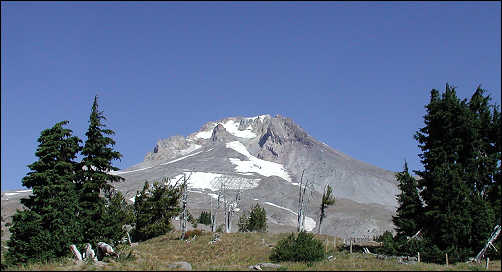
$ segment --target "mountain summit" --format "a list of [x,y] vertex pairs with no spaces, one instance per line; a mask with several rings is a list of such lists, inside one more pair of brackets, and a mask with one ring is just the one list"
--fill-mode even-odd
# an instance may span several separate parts
[[[385,170],[357,160],[334,149],[310,136],[307,132],[289,118],[278,115],[274,117],[268,114],[252,117],[232,117],[206,123],[199,130],[187,136],[173,136],[158,141],[152,151],[145,155],[144,161],[123,170],[110,172],[125,178],[125,182],[113,184],[132,201],[137,190],[141,189],[145,180],[152,181],[167,177],[179,177],[184,174],[190,175],[190,196],[189,209],[196,216],[204,210],[208,211],[212,200],[216,204],[217,194],[222,182],[227,183],[227,193],[241,188],[241,210],[248,210],[257,202],[266,209],[269,231],[274,232],[296,231],[299,182],[304,169],[304,178],[313,182],[313,189],[307,211],[306,230],[313,230],[317,224],[322,193],[325,183],[333,186],[337,204],[328,208],[328,215],[323,224],[322,233],[334,235],[345,238],[378,235],[393,228],[392,219],[396,209],[397,182],[392,171]],[[223,223],[222,215],[217,214],[217,223]],[[237,224],[238,216],[233,216],[233,226]]]

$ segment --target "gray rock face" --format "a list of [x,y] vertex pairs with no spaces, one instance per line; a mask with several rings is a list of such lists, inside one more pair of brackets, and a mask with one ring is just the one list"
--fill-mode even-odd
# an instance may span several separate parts
[[219,124],[213,129],[212,134],[210,139],[212,143],[217,142],[228,142],[236,140],[236,137],[231,134],[225,129],[223,125]]
[[[235,190],[241,187],[241,212],[245,210],[249,211],[254,204],[258,203],[265,208],[267,214],[268,230],[272,232],[296,231],[299,181],[302,171],[305,170],[304,178],[313,182],[314,189],[307,211],[306,230],[313,229],[318,221],[321,194],[325,184],[330,184],[334,189],[336,204],[327,209],[328,217],[323,221],[322,233],[338,236],[344,238],[379,235],[386,230],[393,230],[392,219],[397,205],[395,196],[399,193],[393,172],[379,168],[352,158],[316,140],[290,119],[280,116],[261,115],[256,117],[232,117],[204,124],[200,130],[187,136],[174,136],[158,141],[152,152],[146,154],[144,161],[125,169],[111,173],[124,177],[126,181],[113,185],[132,201],[136,191],[140,190],[145,180],[152,181],[167,177],[175,177],[185,173],[194,172],[190,181],[190,198],[189,207],[193,215],[197,216],[203,211],[208,211],[211,203],[216,204],[216,197],[222,181],[227,180],[228,197],[235,197]],[[223,224],[223,210],[216,212],[217,225]],[[4,213],[4,194],[2,194],[2,216],[6,218],[13,213]],[[233,219],[232,230],[237,230],[238,213]]]

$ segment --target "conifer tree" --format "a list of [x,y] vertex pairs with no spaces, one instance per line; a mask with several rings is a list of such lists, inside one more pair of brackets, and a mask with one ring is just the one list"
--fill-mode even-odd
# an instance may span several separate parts
[[[430,102],[426,107],[427,111],[424,117],[425,126],[414,135],[423,153],[419,154],[424,170],[415,172],[423,178],[419,181],[419,186],[424,189],[420,192],[425,204],[423,220],[424,231],[430,241],[441,251],[448,254],[452,262],[464,260],[468,257],[473,255],[479,242],[474,241],[475,237],[488,237],[494,224],[493,209],[491,205],[486,205],[490,194],[497,187],[494,181],[497,171],[497,164],[500,164],[500,153],[494,147],[497,140],[493,133],[494,122],[496,110],[490,111],[490,107],[497,108],[488,104],[490,98],[483,95],[484,91],[478,88],[469,101],[457,98],[455,90],[447,84],[445,91],[441,96],[437,90],[432,90]],[[482,221],[477,215],[484,214]]]
[[257,203],[252,209],[249,216],[247,227],[248,231],[252,231],[265,232],[267,228],[266,219],[266,212],[264,208],[262,207]]
[[247,213],[245,212],[243,212],[239,218],[238,225],[238,231],[241,232],[247,232],[249,231],[248,227],[249,221],[249,217]]
[[335,204],[335,198],[332,194],[332,190],[331,186],[327,185],[326,185],[322,196],[320,210],[319,223],[318,230],[318,234],[320,234],[321,230],[321,225],[323,220],[326,216],[326,211],[327,207]]
[[71,130],[63,127],[68,121],[56,123],[52,128],[43,130],[38,140],[39,145],[35,154],[39,160],[27,166],[32,170],[22,179],[23,186],[32,189],[32,196],[20,200],[26,209],[22,211],[18,210],[14,216],[10,230],[12,235],[8,243],[7,259],[12,263],[32,261],[46,261],[50,259],[67,255],[69,245],[81,242],[81,232],[77,221],[78,207],[78,197],[74,183],[77,164],[74,160],[81,147],[79,145],[80,139],[72,134]]
[[198,219],[197,218],[197,222],[206,225],[210,225],[211,223],[211,212],[203,211],[202,211]]
[[405,160],[403,171],[396,174],[396,178],[399,183],[398,187],[399,187],[401,193],[398,195],[397,199],[399,207],[396,212],[396,216],[393,216],[392,220],[396,228],[397,236],[412,236],[421,229],[421,225],[423,214],[423,204],[420,198],[417,186],[417,181],[409,173],[407,162]]
[[173,229],[171,223],[171,219],[181,213],[180,201],[182,193],[182,186],[177,184],[171,185],[168,179],[164,179],[161,183],[155,181],[152,188],[150,188],[149,183],[145,182],[143,189],[136,194],[134,204],[135,224],[134,239],[137,241],[143,241],[164,234]]
[[105,135],[113,135],[114,131],[104,128],[107,126],[102,122],[107,119],[98,108],[97,96],[95,96],[89,121],[89,126],[86,133],[87,139],[81,153],[83,157],[81,162],[80,181],[79,185],[81,214],[80,215],[84,239],[94,244],[101,240],[106,240],[104,227],[106,223],[104,219],[105,209],[105,199],[99,194],[109,192],[112,188],[111,182],[117,182],[123,180],[121,177],[109,174],[110,171],[119,169],[112,165],[112,160],[116,160],[121,158],[121,154],[111,148],[115,145],[115,141]]
[[115,245],[121,241],[127,235],[126,230],[122,227],[125,225],[131,225],[134,221],[134,214],[133,207],[130,203],[129,205],[121,192],[116,190],[113,190],[107,194],[105,198],[105,212],[103,216],[104,220],[103,236],[105,237],[104,242]]

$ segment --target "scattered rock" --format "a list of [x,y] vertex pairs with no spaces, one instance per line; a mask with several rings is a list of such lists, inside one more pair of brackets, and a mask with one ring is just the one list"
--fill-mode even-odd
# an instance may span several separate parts
[[168,263],[168,268],[173,269],[177,269],[179,268],[183,270],[191,271],[192,269],[192,268],[191,264],[187,262],[182,261],[180,262],[176,262],[169,264]]
[[272,268],[277,269],[281,267],[282,266],[278,264],[268,263],[260,263],[256,265],[256,266],[267,268]]
[[257,270],[261,271],[262,270],[260,266],[261,265],[255,265],[253,266],[249,266],[248,268],[250,269]]

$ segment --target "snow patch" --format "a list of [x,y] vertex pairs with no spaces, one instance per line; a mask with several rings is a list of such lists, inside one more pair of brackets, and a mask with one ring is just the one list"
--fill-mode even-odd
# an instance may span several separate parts
[[[315,220],[309,217],[305,216],[305,230],[307,231],[311,231],[315,228],[316,224]],[[298,213],[295,212],[290,209],[280,206],[270,202],[264,202],[264,204],[267,204],[278,208],[283,209],[292,213],[298,216]]]
[[[184,172],[187,177],[191,175],[188,184],[189,188],[209,189],[210,190],[215,191],[219,190],[222,182],[226,182],[226,189],[250,189],[255,188],[258,186],[260,179],[251,179],[239,177],[235,177],[221,174],[214,173],[200,172]],[[170,182],[174,182],[183,176],[183,173],[170,179]]]
[[253,132],[251,131],[250,127],[246,128],[246,130],[240,130],[238,129],[239,125],[239,122],[236,122],[232,120],[228,120],[227,122],[223,124],[224,128],[231,134],[238,137],[243,138],[255,138],[257,135]]
[[189,155],[184,156],[168,162],[160,164],[161,165],[165,165],[169,164],[185,159],[189,157],[194,156],[204,151],[200,151]]
[[126,171],[110,171],[109,173],[113,175],[122,174],[134,172],[139,171],[141,171],[152,168],[153,166],[152,167],[148,167],[134,170]]
[[7,196],[11,196],[16,195],[21,193],[17,193],[15,192],[13,193],[6,193],[3,195]]
[[196,138],[209,139],[212,135],[212,129],[217,125],[215,124],[216,125],[212,126],[210,130],[202,131],[201,131],[196,134],[195,135]]
[[237,141],[233,141],[226,144],[226,148],[230,148],[247,157],[248,159],[247,161],[243,161],[239,159],[235,158],[228,158],[231,163],[236,165],[235,170],[238,172],[245,173],[254,172],[266,177],[273,176],[277,176],[284,179],[289,182],[291,182],[291,178],[287,172],[281,164],[260,159],[251,155],[243,144]]
[[202,147],[202,146],[197,144],[191,143],[189,147],[183,150],[181,150],[181,154],[183,155],[188,154]]
[[208,193],[209,196],[215,199],[218,199],[218,195],[213,193]]
[[254,138],[258,136],[253,132],[252,133],[252,128],[253,127],[249,126],[244,130],[238,130],[240,122],[237,122],[233,120],[229,120],[224,123],[212,123],[209,127],[208,129],[199,132],[194,135],[195,138],[209,139],[212,135],[213,130],[218,124],[222,124],[226,131],[227,131],[231,134],[237,137],[244,138]]

